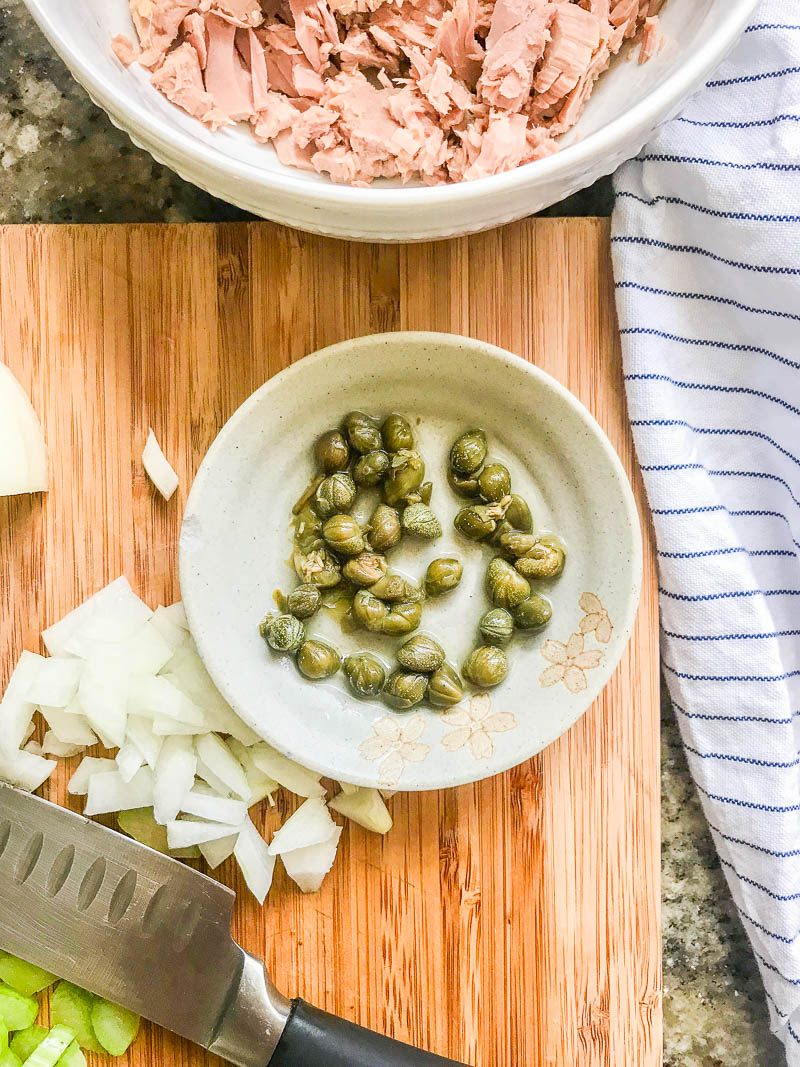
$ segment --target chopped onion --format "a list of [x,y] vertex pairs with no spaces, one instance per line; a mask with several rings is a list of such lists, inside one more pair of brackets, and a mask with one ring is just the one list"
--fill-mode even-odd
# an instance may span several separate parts
[[225,823],[234,826],[240,825],[247,816],[247,807],[243,801],[206,795],[194,787],[184,798],[182,809],[183,812],[211,822]]
[[202,843],[198,846],[201,854],[206,863],[210,869],[214,870],[233,855],[238,836],[238,831],[236,834],[216,840]]
[[157,674],[170,659],[173,653],[172,648],[149,621],[140,624],[133,632],[122,638],[108,638],[104,636],[93,636],[84,631],[74,634],[66,643],[66,651],[71,655],[113,666],[129,675],[140,675]]
[[43,756],[43,745],[34,739],[30,739],[24,746],[23,751],[32,754],[39,756]]
[[174,735],[164,741],[156,766],[153,799],[154,814],[156,821],[164,825],[176,819],[181,809],[186,796],[194,784],[197,762],[197,758],[192,739]]
[[152,612],[144,602],[134,594],[126,578],[120,577],[102,589],[42,633],[44,644],[51,656],[66,655],[66,644],[80,631],[85,631],[87,637],[120,640],[128,636],[143,622],[150,618]]
[[46,491],[48,487],[48,456],[41,425],[26,392],[6,365],[0,363],[0,496],[6,496]]
[[143,758],[149,767],[154,770],[163,744],[163,738],[154,734],[152,723],[141,717],[129,714],[126,728],[127,740],[138,748]]
[[234,851],[235,856],[247,885],[259,903],[263,904],[272,883],[276,859],[269,852],[266,843],[249,818],[240,827]]
[[127,697],[128,679],[112,664],[90,661],[86,665],[79,684],[79,699],[85,715],[92,727],[106,747],[119,747],[124,743],[127,717]]
[[166,677],[153,674],[141,675],[131,679],[128,704],[129,712],[138,716],[170,720],[207,729],[207,724],[201,709],[183,692]]
[[276,855],[296,849],[315,845],[327,840],[333,832],[335,825],[323,800],[319,798],[310,798],[303,803],[275,833],[269,846],[270,855]]
[[169,463],[164,454],[151,428],[142,455],[143,466],[147,474],[164,499],[168,501],[174,493],[179,483],[178,475]]
[[94,774],[89,779],[86,805],[84,811],[87,816],[121,811],[127,809],[153,806],[154,788],[153,774],[148,767],[142,767],[129,783],[124,782],[118,770]]
[[124,782],[129,783],[145,762],[140,750],[131,740],[127,740],[120,748],[116,756],[116,762],[120,776]]
[[56,738],[63,743],[88,747],[97,743],[97,738],[91,729],[85,716],[76,710],[80,706],[78,701],[74,701],[65,708],[40,705],[39,710]]
[[51,729],[45,733],[41,747],[41,754],[48,755],[52,755],[63,758],[70,757],[78,754],[83,751],[84,746],[79,744],[67,743],[59,740]]
[[359,787],[351,784],[339,781],[339,785],[342,792],[349,795],[350,794],[356,793]]
[[320,775],[303,767],[279,753],[264,741],[251,747],[250,751],[253,761],[258,769],[296,795],[308,797],[324,797],[325,791],[320,782]]
[[185,848],[228,837],[237,832],[236,826],[198,820],[174,820],[166,823],[167,833],[167,838],[170,849]]
[[189,632],[189,627],[182,601],[179,601],[160,609],[164,617],[177,627]]
[[225,784],[230,791],[244,800],[248,800],[250,789],[243,769],[230,750],[216,734],[210,733],[198,738],[196,742],[198,756],[217,778]]
[[187,630],[176,623],[165,607],[159,605],[150,620],[151,625],[158,631],[161,636],[170,646],[173,652],[188,640]]
[[387,833],[393,825],[392,818],[378,790],[370,788],[358,788],[355,793],[348,794],[344,792],[340,793],[329,802],[330,809],[334,810],[369,830],[381,834]]
[[35,704],[62,708],[66,707],[77,693],[82,664],[73,658],[63,657],[42,658],[39,669],[33,678],[26,694],[26,699]]
[[230,796],[231,791],[226,784],[213,773],[205,764],[202,758],[198,757],[197,766],[197,776],[203,780],[214,792],[217,795],[224,797]]
[[279,789],[279,784],[264,774],[256,765],[252,757],[251,750],[234,738],[229,738],[227,742],[228,746],[243,768],[251,791],[246,804],[250,807],[268,797],[272,799],[272,794]]
[[83,759],[71,778],[67,787],[68,793],[72,795],[83,796],[87,795],[90,779],[99,773],[112,772],[118,770],[115,761],[111,759],[86,756]]
[[328,839],[317,844],[297,849],[281,854],[281,858],[287,874],[299,887],[303,893],[311,893],[319,890],[325,877],[333,865],[342,831],[342,827],[336,826]]
[[18,751],[25,739],[35,711],[35,705],[27,699],[27,692],[38,672],[44,657],[26,650],[22,654],[12,674],[0,705],[0,752],[9,755]]

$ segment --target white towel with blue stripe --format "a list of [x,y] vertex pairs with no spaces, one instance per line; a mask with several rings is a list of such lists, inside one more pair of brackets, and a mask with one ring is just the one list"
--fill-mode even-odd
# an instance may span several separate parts
[[725,873],[763,975],[773,1031],[784,1041],[790,1066],[800,1062],[800,1],[765,0],[735,51],[675,120],[666,124],[641,154],[618,171],[613,226],[613,256],[630,417],[655,523],[659,556],[663,665],[688,757]]

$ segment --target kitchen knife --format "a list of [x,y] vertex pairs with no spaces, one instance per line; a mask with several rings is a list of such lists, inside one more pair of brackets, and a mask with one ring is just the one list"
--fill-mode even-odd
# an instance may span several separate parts
[[0,948],[150,1019],[242,1067],[460,1067],[448,1060],[379,1035],[296,1000],[289,1001],[275,989],[262,963],[235,944],[230,931],[235,895],[231,890],[175,860],[50,802],[0,783]]

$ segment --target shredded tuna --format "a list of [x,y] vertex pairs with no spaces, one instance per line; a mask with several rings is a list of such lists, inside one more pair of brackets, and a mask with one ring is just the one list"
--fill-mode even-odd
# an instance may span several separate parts
[[247,121],[255,139],[272,144],[282,164],[325,174],[333,181],[365,185],[380,176],[433,183],[477,179],[506,171],[557,151],[559,136],[576,124],[596,81],[627,40],[639,45],[639,62],[648,61],[661,47],[657,18],[664,0],[129,0],[140,51],[124,36],[112,39],[113,53],[126,65],[136,61],[151,72],[152,84],[176,105],[211,128]]

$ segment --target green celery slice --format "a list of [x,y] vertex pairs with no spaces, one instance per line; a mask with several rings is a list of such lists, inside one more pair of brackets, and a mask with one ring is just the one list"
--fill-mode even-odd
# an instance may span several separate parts
[[72,1030],[79,1045],[89,1051],[100,1052],[104,1049],[99,1043],[93,1029],[91,1015],[94,999],[93,995],[84,990],[65,981],[61,981],[51,995],[51,1019],[54,1024],[61,1024]]
[[105,1050],[115,1057],[123,1055],[135,1038],[139,1030],[140,1018],[134,1012],[97,997],[92,1009],[92,1022],[97,1038]]
[[26,1060],[44,1039],[49,1032],[47,1028],[38,1024],[34,1024],[16,1033],[11,1041],[10,1045],[11,1051],[17,1055],[21,1061]]
[[0,953],[0,979],[25,996],[30,997],[52,984],[55,980],[55,975],[7,953]]
[[56,1067],[86,1067],[86,1059],[77,1041],[73,1041],[68,1047],[57,1062]]
[[28,1027],[35,1021],[39,1008],[38,1002],[33,998],[25,996],[7,984],[0,982],[0,1019],[9,1031],[23,1030]]
[[61,1025],[53,1026],[48,1034],[39,1045],[24,1062],[23,1067],[55,1067],[62,1055],[75,1039],[74,1033],[66,1027]]
[[0,1067],[21,1067],[22,1062],[16,1054],[9,1049],[4,1049],[0,1054]]

